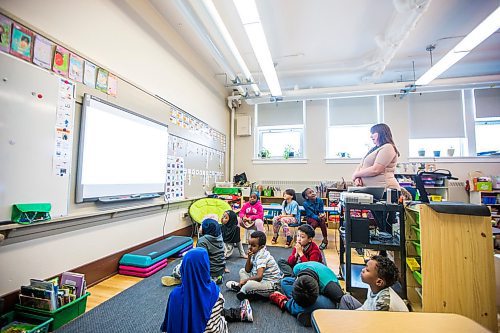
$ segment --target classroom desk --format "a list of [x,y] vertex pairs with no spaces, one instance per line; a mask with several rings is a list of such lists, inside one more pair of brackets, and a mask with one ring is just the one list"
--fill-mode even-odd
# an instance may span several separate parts
[[[266,204],[262,205],[264,210],[275,211],[281,212],[282,210],[282,205],[275,205]],[[338,211],[338,208],[336,207],[331,207],[325,206],[324,209],[325,212],[333,212]],[[303,206],[299,206],[300,211],[303,212],[304,210]]]
[[372,331],[388,333],[395,332],[393,333],[407,332],[411,333],[448,332],[458,333],[463,332],[488,333],[488,330],[474,321],[461,315],[446,313],[399,312],[371,311],[339,310],[322,310],[315,310],[312,315],[312,323],[316,332],[327,333],[337,332],[364,333]]

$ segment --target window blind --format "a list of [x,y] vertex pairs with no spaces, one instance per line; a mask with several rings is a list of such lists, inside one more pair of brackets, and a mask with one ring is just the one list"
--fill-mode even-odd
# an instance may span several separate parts
[[462,96],[461,91],[446,91],[444,92],[437,92],[417,94],[410,94],[409,99],[409,117],[410,139],[447,138],[464,138],[465,134],[463,108]]
[[376,96],[368,96],[364,97],[329,99],[329,126],[351,125],[372,124],[377,124],[377,100]]
[[488,89],[474,89],[475,106],[476,114],[476,119],[487,118],[496,118],[500,117],[500,88],[492,88]]
[[257,126],[277,126],[302,125],[304,124],[303,113],[303,108],[304,102],[302,101],[297,102],[286,102],[262,104],[257,105]]

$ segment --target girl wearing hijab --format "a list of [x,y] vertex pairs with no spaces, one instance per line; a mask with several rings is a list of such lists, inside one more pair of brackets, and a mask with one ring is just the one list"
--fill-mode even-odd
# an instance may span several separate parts
[[[264,221],[263,223],[264,215],[263,208],[261,203],[259,199],[259,194],[256,192],[252,192],[250,196],[248,202],[244,204],[239,213],[239,224],[246,229],[254,229],[264,232]],[[255,225],[255,228],[252,227]]]
[[[205,248],[208,252],[210,272],[211,277],[217,284],[221,284],[223,281],[223,276],[225,269],[224,242],[222,237],[221,228],[218,222],[211,218],[205,218],[202,223],[201,228],[201,233],[202,235],[198,240],[196,247]],[[163,285],[170,286],[180,284],[182,276],[182,267],[183,261],[175,267],[174,266],[172,276],[164,276],[161,280]]]
[[168,299],[164,320],[161,326],[161,331],[171,333],[185,333],[200,332],[209,333],[213,332],[224,333],[228,332],[227,321],[253,321],[252,310],[248,300],[242,301],[239,308],[224,309],[224,299],[218,287],[210,278],[210,270],[209,257],[205,248],[196,248],[187,252],[184,257],[181,269],[182,281],[181,285],[172,290]]
[[221,220],[222,225],[221,227],[224,244],[224,252],[225,258],[229,258],[232,255],[235,245],[238,247],[240,257],[247,259],[247,256],[243,248],[240,236],[240,229],[238,223],[238,219],[236,214],[233,210],[229,210],[223,213]]

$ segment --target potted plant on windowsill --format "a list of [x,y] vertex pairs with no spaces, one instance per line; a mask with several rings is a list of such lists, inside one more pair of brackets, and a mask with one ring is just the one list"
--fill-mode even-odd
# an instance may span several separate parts
[[451,157],[455,155],[454,154],[455,150],[453,146],[450,146],[447,150],[447,156]]
[[294,157],[294,150],[292,146],[290,145],[286,145],[282,156],[286,159],[293,157]]
[[270,151],[268,149],[264,148],[263,147],[259,153],[259,157],[263,159],[271,157],[270,156]]

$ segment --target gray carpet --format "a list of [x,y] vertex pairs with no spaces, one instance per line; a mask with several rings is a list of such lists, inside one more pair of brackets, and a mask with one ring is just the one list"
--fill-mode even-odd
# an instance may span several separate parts
[[[58,333],[93,333],[106,332],[145,333],[160,332],[160,326],[164,317],[168,296],[173,287],[162,287],[160,280],[161,276],[170,274],[176,262],[172,262],[165,268],[98,306],[57,330]],[[254,314],[254,323],[229,323],[229,332],[285,332],[289,333],[298,332],[312,332],[313,329],[300,326],[296,319],[286,312],[282,313],[277,306],[266,301],[251,301]],[[224,276],[225,281],[232,280],[239,280],[238,272],[240,268],[244,266],[245,259],[239,258],[235,254],[226,262],[230,272]],[[234,292],[226,290],[225,283],[220,287],[225,299],[225,307],[237,307],[239,303]],[[280,258],[287,258],[292,250],[279,247],[267,247],[276,260]]]

